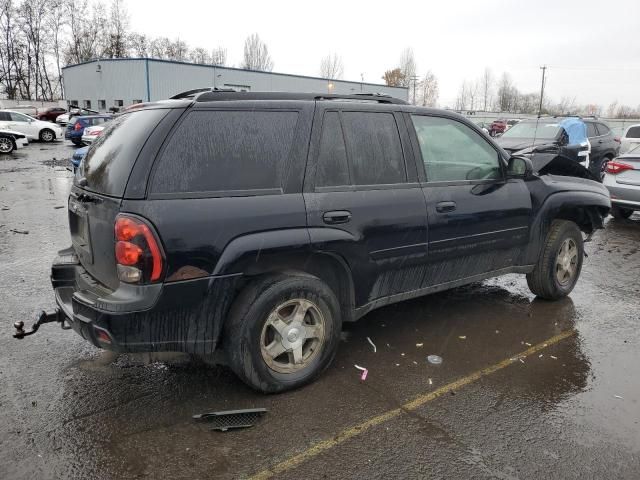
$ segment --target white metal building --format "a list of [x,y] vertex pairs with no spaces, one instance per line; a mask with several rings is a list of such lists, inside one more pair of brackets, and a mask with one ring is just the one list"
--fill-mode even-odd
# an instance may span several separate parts
[[166,99],[176,94],[187,90],[206,87],[231,88],[238,90],[253,91],[285,91],[307,93],[336,93],[340,94],[381,93],[405,100],[408,98],[408,89],[403,87],[390,87],[385,85],[337,80],[270,72],[265,72],[146,58],[127,58],[123,59],[102,59],[69,66],[63,68],[63,76],[65,96],[68,103],[105,112],[111,107],[121,107],[136,103]]

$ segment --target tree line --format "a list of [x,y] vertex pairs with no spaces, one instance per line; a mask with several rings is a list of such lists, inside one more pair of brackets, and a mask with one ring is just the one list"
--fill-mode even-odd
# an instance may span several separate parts
[[[192,48],[179,38],[153,37],[129,30],[129,16],[122,0],[114,0],[107,6],[103,3],[86,0],[0,0],[0,94],[4,94],[8,99],[31,99],[47,101],[63,98],[62,68],[67,65],[75,64],[99,58],[145,57],[223,66],[227,64],[227,50],[220,46],[210,49],[199,47]],[[273,62],[266,44],[255,34],[251,34],[245,41],[241,68],[266,71],[273,70]]]
[[565,96],[558,101],[553,100],[545,95],[540,107],[540,92],[521,92],[514,83],[510,75],[505,72],[497,80],[490,68],[486,68],[480,77],[472,81],[464,80],[459,89],[453,108],[459,111],[483,111],[506,112],[517,114],[536,114],[540,113],[544,115],[586,115],[605,116],[609,118],[640,118],[640,106],[635,108],[613,102],[606,108],[596,104],[577,104],[575,97]]
[[409,100],[412,104],[428,107],[436,107],[439,94],[439,87],[437,78],[433,72],[429,69],[424,75],[418,75],[418,68],[412,48],[405,48],[401,54],[397,66],[385,71],[382,78],[388,86],[396,86],[409,88]]

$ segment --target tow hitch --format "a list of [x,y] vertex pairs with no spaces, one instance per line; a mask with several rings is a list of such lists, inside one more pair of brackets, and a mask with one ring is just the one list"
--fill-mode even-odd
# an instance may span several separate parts
[[57,322],[61,324],[61,328],[65,330],[72,328],[71,326],[65,325],[65,316],[59,308],[57,308],[52,312],[48,312],[42,311],[38,314],[36,322],[32,325],[31,330],[27,331],[24,330],[24,321],[18,321],[14,323],[15,331],[13,337],[17,339],[22,339],[25,337],[36,333],[41,325],[47,323]]

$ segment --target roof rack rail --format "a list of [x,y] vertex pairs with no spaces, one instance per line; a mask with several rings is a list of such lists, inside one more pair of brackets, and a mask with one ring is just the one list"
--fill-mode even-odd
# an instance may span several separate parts
[[206,92],[216,91],[225,92],[236,92],[232,89],[223,89],[211,87],[204,87],[206,88],[201,88],[189,90],[181,92],[169,98],[172,99],[184,99],[195,98],[199,94]]
[[300,93],[290,92],[253,92],[239,91],[231,89],[221,89],[203,88],[184,92],[171,98],[192,98],[197,102],[241,100],[252,100],[256,101],[263,100],[339,100],[366,101],[389,104],[407,104],[405,100],[398,99],[385,94],[375,93],[343,94]]

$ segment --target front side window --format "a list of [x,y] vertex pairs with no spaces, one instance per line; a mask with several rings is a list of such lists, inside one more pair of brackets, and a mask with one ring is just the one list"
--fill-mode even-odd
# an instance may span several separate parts
[[156,165],[151,188],[152,193],[220,192],[246,190],[281,189],[297,123],[298,113],[293,111],[218,111],[195,111],[190,113],[174,132]]
[[14,112],[10,112],[11,121],[16,122],[23,122],[25,123],[30,121],[29,117],[25,115],[18,113]]
[[474,131],[465,125],[457,121],[438,117],[411,115],[422,155],[428,181],[436,182],[441,181],[488,180],[502,178],[502,171],[498,153],[487,141]]
[[397,125],[393,114],[384,112],[343,112],[342,116],[345,135],[353,177],[353,184],[358,185],[396,184],[406,182],[407,178],[402,149]]

